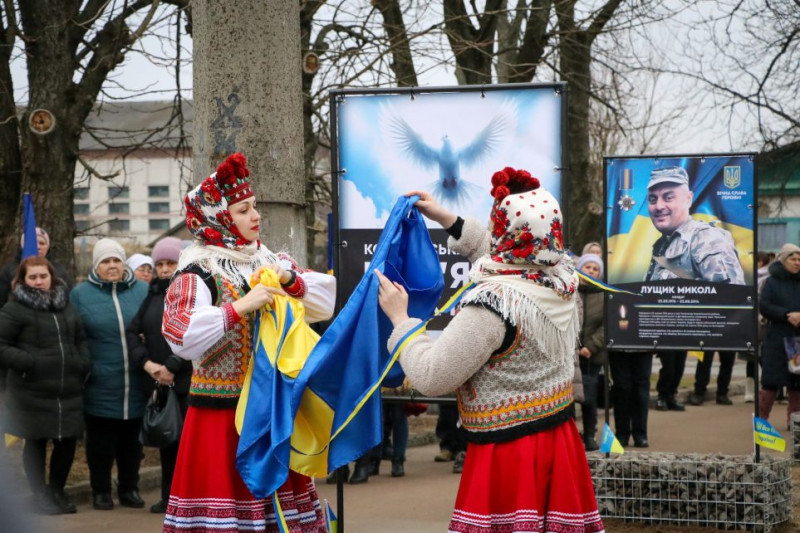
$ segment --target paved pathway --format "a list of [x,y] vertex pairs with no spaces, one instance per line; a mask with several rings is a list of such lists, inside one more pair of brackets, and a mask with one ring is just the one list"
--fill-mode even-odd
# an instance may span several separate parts
[[[385,474],[371,478],[367,485],[345,486],[346,518],[346,533],[445,533],[457,490],[459,476],[451,473],[451,463],[435,463],[432,459],[437,450],[435,444],[409,449],[406,467],[407,475],[402,478],[392,478]],[[702,407],[688,407],[686,413],[650,411],[650,451],[697,452],[736,454],[753,454],[751,426],[752,404],[744,404],[742,396],[736,396],[734,406],[719,406],[711,402]],[[160,531],[161,517],[142,510],[119,508],[109,512],[94,511],[88,504],[81,504],[76,515],[53,517],[36,517],[32,531],[51,533],[156,533]],[[786,409],[785,404],[777,404],[772,418],[777,427],[788,438],[784,422]],[[318,487],[321,497],[329,499],[335,506],[335,487],[321,482]],[[148,491],[144,496],[149,505],[158,498],[156,491]],[[389,462],[382,462],[382,469],[388,473]]]

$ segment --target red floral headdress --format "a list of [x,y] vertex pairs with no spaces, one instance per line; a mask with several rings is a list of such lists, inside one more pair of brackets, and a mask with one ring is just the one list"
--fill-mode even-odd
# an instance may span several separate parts
[[206,244],[233,249],[237,249],[248,244],[233,223],[229,210],[229,206],[253,196],[249,178],[250,173],[245,155],[237,152],[229,156],[217,167],[216,172],[207,178],[198,186],[187,194],[185,201],[187,226],[194,237],[203,240]]
[[[573,288],[549,278],[548,268],[559,264],[565,256],[563,241],[562,214],[557,199],[540,185],[539,180],[526,171],[507,167],[492,176],[492,195],[494,199],[490,220],[491,244],[489,255],[495,266],[490,268],[494,274],[521,275],[528,279],[569,292]],[[496,267],[498,265],[510,265],[508,269]],[[514,269],[514,265],[525,268],[520,270]]]

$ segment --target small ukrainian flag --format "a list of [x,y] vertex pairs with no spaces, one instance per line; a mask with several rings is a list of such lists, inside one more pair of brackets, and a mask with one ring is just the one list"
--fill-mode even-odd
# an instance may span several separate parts
[[325,500],[325,510],[326,508],[325,516],[325,520],[327,531],[327,533],[337,533],[337,518],[334,513],[332,508],[327,500]]
[[766,420],[758,417],[754,417],[754,437],[755,443],[761,446],[778,451],[784,452],[786,444],[785,440],[779,432]]
[[600,451],[604,453],[613,453],[622,454],[624,453],[624,449],[616,437],[607,423],[604,426]]

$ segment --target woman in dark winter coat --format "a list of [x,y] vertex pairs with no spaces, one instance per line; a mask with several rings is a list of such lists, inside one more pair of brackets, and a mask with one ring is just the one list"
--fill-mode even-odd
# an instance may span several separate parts
[[[188,407],[188,396],[192,370],[192,363],[174,354],[165,340],[161,332],[164,301],[171,278],[176,269],[181,249],[181,241],[173,237],[168,237],[159,241],[152,250],[152,258],[155,264],[156,277],[150,282],[148,294],[127,330],[127,337],[131,352],[132,363],[148,374],[144,394],[149,397],[156,386],[171,386],[177,395],[184,417]],[[171,445],[160,449],[162,477],[161,488],[162,499],[150,507],[152,513],[165,513],[178,452],[178,440]]]
[[[8,370],[6,401],[6,422],[4,431],[25,439],[23,454],[24,468],[39,511],[48,514],[73,513],[77,510],[64,494],[64,487],[73,462],[77,439],[83,436],[83,389],[90,367],[89,356],[80,317],[68,299],[68,291],[65,282],[56,276],[53,266],[45,257],[33,256],[22,261],[12,282],[11,298],[0,311],[0,366]],[[46,446],[49,440],[54,441],[50,463],[49,485],[45,485]]]
[[[581,297],[582,315],[579,352],[581,373],[583,381],[584,399],[581,403],[583,423],[583,438],[585,449],[590,452],[599,449],[596,439],[597,427],[597,404],[599,375],[600,371],[607,362],[607,353],[605,344],[604,323],[604,299],[602,290],[581,280],[579,291]],[[603,279],[603,262],[601,257],[595,254],[587,253],[580,257],[577,264],[578,268],[587,274],[597,279]]]
[[793,412],[800,411],[800,375],[790,373],[788,369],[788,358],[783,340],[800,336],[800,247],[790,244],[785,244],[777,256],[778,260],[772,263],[769,268],[770,277],[766,279],[761,291],[759,305],[761,315],[768,320],[762,351],[762,360],[763,372],[761,382],[759,416],[765,419],[769,417],[778,390],[785,385],[788,389],[789,403],[787,411],[787,423]]

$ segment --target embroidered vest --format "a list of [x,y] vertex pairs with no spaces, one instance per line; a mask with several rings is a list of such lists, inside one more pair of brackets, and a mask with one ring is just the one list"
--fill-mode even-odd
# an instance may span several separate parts
[[556,357],[545,357],[536,343],[526,336],[524,326],[516,328],[516,336],[511,346],[503,352],[492,356],[474,375],[457,390],[458,407],[462,425],[467,431],[467,440],[480,443],[509,441],[531,433],[556,426],[574,416],[573,397],[574,357],[572,353]]
[[[223,408],[235,408],[238,401],[251,355],[252,332],[253,322],[252,314],[248,314],[227,331],[220,340],[216,343],[198,360],[193,361],[193,371],[190,388],[190,404],[199,406]],[[225,278],[213,276],[217,295],[215,305],[220,306],[233,302],[244,295],[244,291]]]

